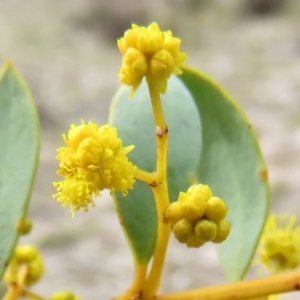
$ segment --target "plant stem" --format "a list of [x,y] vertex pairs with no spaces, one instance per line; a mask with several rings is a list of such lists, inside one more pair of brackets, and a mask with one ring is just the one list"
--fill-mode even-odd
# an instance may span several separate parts
[[11,284],[8,290],[2,299],[3,300],[15,300],[19,298],[21,296],[22,290],[16,285]]
[[156,178],[155,174],[147,172],[143,170],[139,169],[137,169],[134,174],[134,176],[135,178],[145,182],[151,186],[155,185],[156,183]]
[[147,78],[148,87],[150,95],[153,112],[156,134],[157,154],[156,171],[156,175],[158,180],[157,185],[163,182],[162,181],[166,180],[167,158],[168,136],[168,129],[165,122],[159,91],[157,84],[150,78]]
[[272,276],[265,278],[251,280],[215,286],[187,291],[180,292],[161,295],[156,296],[155,300],[198,300],[202,299],[209,300],[249,300],[263,299],[269,295],[278,294],[293,291],[300,290],[300,271],[290,273]]
[[158,226],[155,250],[152,265],[148,276],[143,290],[142,299],[145,300],[152,299],[159,287],[161,278],[161,274],[163,269],[167,247],[169,239],[170,233],[170,227],[169,223],[165,219],[164,215],[169,203],[168,199],[167,186],[165,181],[161,185],[156,188],[153,188],[154,195],[157,205],[158,222]]
[[135,272],[134,279],[132,284],[123,294],[119,296],[114,298],[114,300],[125,300],[132,299],[132,300],[136,299],[140,299],[140,295],[145,282],[148,264],[145,264],[135,263]]
[[164,216],[169,204],[169,200],[167,182],[166,176],[167,162],[168,131],[165,121],[161,103],[159,89],[155,82],[152,81],[151,78],[147,78],[147,81],[152,105],[156,130],[157,157],[156,172],[156,184],[151,186],[154,196],[156,204],[158,221],[158,225],[156,243],[152,265],[143,290],[142,299],[152,299],[158,289],[160,284],[161,274],[163,269],[167,247],[170,234],[170,225]]

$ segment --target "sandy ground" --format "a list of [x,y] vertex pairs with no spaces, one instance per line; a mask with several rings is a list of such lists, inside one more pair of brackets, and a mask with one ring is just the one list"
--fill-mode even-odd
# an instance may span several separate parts
[[[1,0],[0,5],[0,60],[2,64],[7,57],[13,60],[29,84],[39,109],[43,134],[41,159],[30,210],[30,216],[34,222],[34,230],[30,236],[22,239],[22,243],[36,243],[44,255],[47,272],[44,279],[33,289],[46,296],[57,290],[70,289],[85,299],[108,299],[124,290],[132,279],[132,260],[125,240],[122,235],[112,203],[108,194],[97,200],[97,207],[88,213],[79,213],[72,220],[68,209],[63,209],[51,197],[54,191],[52,184],[57,166],[55,158],[56,149],[61,143],[61,134],[66,131],[71,123],[79,123],[81,118],[106,123],[109,103],[119,85],[117,75],[121,57],[116,48],[115,40],[131,22],[139,22],[145,25],[154,20],[158,21],[163,29],[171,29],[182,38],[183,49],[189,54],[189,62],[217,79],[241,103],[258,135],[268,165],[272,195],[271,211],[295,213],[300,216],[299,200],[300,190],[299,180],[300,176],[300,32],[300,1],[290,0],[279,10],[271,14],[257,15],[247,11],[245,2],[237,0],[185,1],[155,1],[113,0],[109,1],[81,0],[49,1],[27,0]],[[171,291],[225,282],[225,278],[220,270],[214,248],[209,246],[199,250],[189,250],[171,240],[161,291]]]

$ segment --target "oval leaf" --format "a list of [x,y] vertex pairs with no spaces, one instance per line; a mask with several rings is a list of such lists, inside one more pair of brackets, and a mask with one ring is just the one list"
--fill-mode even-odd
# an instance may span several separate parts
[[266,168],[254,133],[245,115],[239,106],[230,95],[215,82],[204,74],[189,67],[184,67],[183,75],[179,77],[184,83],[192,94],[201,115],[203,143],[200,163],[197,172],[200,182],[211,185],[214,195],[222,197],[229,206],[229,214],[227,218],[231,224],[231,233],[227,241],[218,246],[218,252],[223,269],[230,280],[237,280],[243,277],[248,268],[256,248],[265,220],[268,209],[269,191]]
[[18,239],[18,234],[16,227],[18,221],[25,217],[31,193],[34,178],[37,166],[40,140],[39,125],[36,109],[31,95],[25,83],[10,61],[7,61],[0,73],[0,229],[0,276],[2,276],[3,272]]
[[[181,81],[174,77],[169,81],[167,93],[162,96],[162,103],[169,132],[168,170],[168,177],[169,193],[171,201],[177,200],[179,191],[185,191],[195,177],[201,149],[201,127],[199,114],[193,99]],[[122,139],[125,146],[134,144],[135,148],[129,155],[130,160],[140,168],[149,172],[154,172],[156,165],[156,152],[155,129],[151,104],[147,86],[144,82],[139,88],[132,100],[127,99],[131,89],[123,86],[115,97],[111,110],[110,123],[117,127],[119,135]],[[151,189],[144,182],[136,182],[133,190],[125,197],[117,193],[115,197],[115,201],[121,222],[127,236],[135,258],[138,262],[148,262],[153,253],[156,239],[157,223],[156,209]]]

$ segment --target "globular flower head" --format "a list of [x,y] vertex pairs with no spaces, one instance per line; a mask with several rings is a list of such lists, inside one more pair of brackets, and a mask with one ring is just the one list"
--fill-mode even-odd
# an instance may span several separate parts
[[226,240],[230,232],[230,225],[225,219],[228,209],[228,207],[222,199],[218,197],[212,197],[212,192],[208,185],[199,184],[191,186],[186,192],[180,192],[178,200],[170,204],[166,211],[165,216],[170,223],[174,224],[173,230],[175,236],[179,242],[184,243],[189,247],[200,247],[207,242],[220,243]]
[[258,260],[262,263],[274,273],[289,269],[293,269],[299,266],[300,262],[300,228],[297,224],[297,219],[295,216],[281,215],[276,215],[274,214],[269,217],[267,221],[261,237],[258,249]]
[[70,205],[72,213],[81,208],[87,210],[89,205],[94,205],[93,198],[101,195],[102,189],[109,189],[111,192],[120,191],[126,196],[127,190],[132,188],[135,181],[133,177],[136,167],[128,160],[127,155],[134,147],[133,146],[123,147],[121,139],[118,137],[116,128],[105,125],[99,127],[97,124],[90,122],[86,124],[82,121],[82,125],[72,125],[67,135],[62,135],[66,146],[58,149],[57,159],[60,161],[58,174],[64,177],[64,181],[55,182],[54,185],[57,189],[57,193],[53,197],[62,202],[63,206]]
[[25,245],[21,246],[17,246],[4,275],[5,281],[7,285],[18,281],[19,275],[22,271],[22,267],[27,269],[26,275],[22,284],[29,286],[37,282],[41,277],[44,274],[45,270],[42,257],[40,253],[36,247],[32,245]]
[[173,37],[173,36],[171,31],[162,32],[156,22],[146,27],[140,27],[134,24],[133,23],[132,28],[125,32],[124,37],[118,40],[118,48],[123,55],[122,65],[119,73],[119,77],[121,82],[132,87],[131,97],[132,96],[140,84],[144,76],[153,81],[157,84],[161,93],[165,93],[167,86],[167,79],[173,74],[181,75],[180,65],[186,60],[187,56],[186,54],[180,51],[180,47],[181,39]]

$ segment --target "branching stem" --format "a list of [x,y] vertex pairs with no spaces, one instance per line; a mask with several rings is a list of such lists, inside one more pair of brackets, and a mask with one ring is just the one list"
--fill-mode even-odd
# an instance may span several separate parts
[[151,186],[154,196],[156,204],[158,221],[158,225],[156,243],[152,265],[143,290],[142,297],[143,300],[152,299],[159,287],[168,243],[170,234],[170,225],[164,216],[169,204],[169,199],[166,175],[167,167],[168,131],[165,121],[161,103],[159,90],[157,84],[150,79],[152,78],[147,78],[147,81],[153,110],[156,134],[157,154],[156,175],[156,185]]
[[268,295],[277,294],[299,290],[300,288],[300,271],[290,273],[272,276],[265,278],[251,280],[215,286],[192,290],[161,295],[156,296],[155,300],[198,300],[202,299],[209,300],[256,300],[265,299]]
[[156,175],[152,173],[150,173],[140,169],[137,169],[135,172],[134,176],[135,178],[140,180],[150,185],[151,186],[156,185]]

